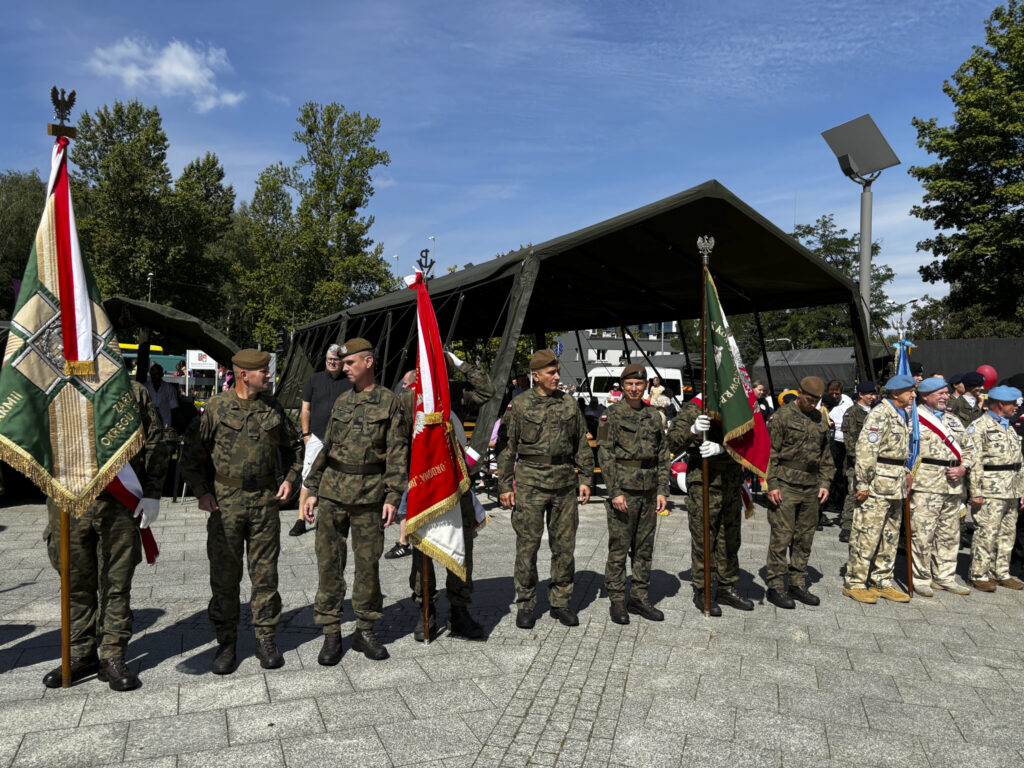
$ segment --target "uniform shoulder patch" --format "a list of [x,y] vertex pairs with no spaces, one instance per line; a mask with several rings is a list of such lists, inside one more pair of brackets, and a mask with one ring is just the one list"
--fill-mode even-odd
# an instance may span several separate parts
[[967,433],[970,434],[974,434],[976,428],[974,424],[971,424],[967,429]]
[[876,432],[871,433],[873,434],[868,435],[868,441],[872,443],[878,442],[879,438],[879,436]]

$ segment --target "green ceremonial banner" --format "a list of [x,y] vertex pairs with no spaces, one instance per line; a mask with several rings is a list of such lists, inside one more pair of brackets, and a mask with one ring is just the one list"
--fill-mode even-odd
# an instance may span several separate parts
[[0,376],[0,458],[31,479],[46,494],[74,516],[79,516],[144,444],[141,418],[112,326],[103,309],[101,298],[87,263],[82,259],[80,275],[84,275],[89,306],[76,308],[78,312],[91,314],[94,374],[66,375],[61,307],[61,279],[67,285],[70,278],[62,272],[68,259],[59,250],[54,196],[50,194],[46,204],[13,313]]

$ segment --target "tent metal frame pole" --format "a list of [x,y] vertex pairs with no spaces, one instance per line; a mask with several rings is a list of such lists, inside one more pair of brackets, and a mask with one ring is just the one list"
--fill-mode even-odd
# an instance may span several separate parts
[[465,293],[460,291],[458,297],[457,304],[454,311],[452,320],[444,343],[446,349],[450,347],[455,330],[459,320],[465,297]]
[[[627,338],[632,338],[636,344],[636,339],[627,330],[625,325],[620,323],[620,331],[623,341],[624,350],[626,357],[627,365],[631,364],[631,355]],[[639,344],[637,344],[638,348]]]
[[[539,273],[540,261],[532,250],[523,261],[511,289],[511,299],[501,342],[490,374],[492,382],[504,388],[509,380],[523,324],[529,307],[533,289]],[[481,407],[470,445],[482,456],[486,453],[491,433],[502,401],[502,397],[493,397]]]
[[[655,364],[640,345],[636,338],[629,332],[629,337],[637,346],[644,359],[654,372],[654,375],[664,382],[667,380],[663,377]],[[673,392],[672,399],[677,407],[681,407],[682,400],[677,400]],[[666,390],[671,392],[671,388],[666,388]]]
[[546,348],[546,338],[545,333],[541,332],[534,333],[534,338],[535,352]]
[[578,329],[574,331],[580,356],[580,361],[583,369],[584,377],[584,382],[591,401],[594,396],[589,379],[589,374],[586,362],[585,354],[582,345],[579,331]]
[[392,389],[397,385],[403,375],[403,369],[407,358],[410,345],[414,336],[418,330],[418,326],[416,321],[412,318],[409,329],[401,355],[397,369],[398,373],[391,385]]
[[393,314],[390,309],[386,314],[386,319],[384,337],[384,349],[381,361],[380,379],[383,381],[386,377],[387,366],[389,357],[388,357],[393,318]]
[[768,383],[768,388],[773,397],[775,396],[775,390],[770,366],[767,351],[761,319],[759,311],[755,309],[753,312],[765,369],[765,373]]
[[[682,348],[686,362],[686,368],[690,383],[691,388],[695,388],[696,382],[692,367],[692,363],[686,340],[686,336],[682,320],[677,320],[677,327]],[[681,394],[684,401],[686,397]]]
[[847,304],[854,337],[854,344],[858,375],[861,381],[874,379],[870,349],[869,338],[867,334],[866,321],[859,311],[859,304],[852,299]]

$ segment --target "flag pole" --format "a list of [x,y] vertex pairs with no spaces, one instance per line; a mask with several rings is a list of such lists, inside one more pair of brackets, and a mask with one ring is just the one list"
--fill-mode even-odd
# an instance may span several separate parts
[[911,516],[911,510],[910,503],[909,492],[908,490],[904,498],[905,537],[906,543],[907,579],[908,595],[913,596],[914,592],[912,558]]
[[430,559],[421,549],[422,573],[421,577],[423,601],[422,607],[424,624],[424,643],[431,643],[429,615],[431,600],[431,587],[428,577],[428,569],[432,569]]
[[[702,375],[701,408],[702,415],[708,415],[707,370],[707,277],[710,254],[714,244],[714,238],[700,237],[696,243],[702,255],[702,285],[701,289],[702,301],[701,329],[702,345]],[[709,495],[709,459],[702,456],[702,510],[703,532],[703,561],[704,614],[709,617],[711,609],[710,580],[710,570],[709,563],[711,543],[709,513],[710,502]],[[707,432],[703,432],[703,440],[707,440]]]

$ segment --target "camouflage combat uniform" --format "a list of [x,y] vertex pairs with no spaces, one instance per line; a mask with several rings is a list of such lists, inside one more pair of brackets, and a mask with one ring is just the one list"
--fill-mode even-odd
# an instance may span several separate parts
[[848,491],[845,498],[840,521],[841,530],[849,533],[852,527],[853,512],[855,504],[855,496],[854,491],[856,483],[855,465],[856,449],[856,444],[865,421],[870,411],[859,403],[855,404],[846,410],[843,417],[842,428],[846,450],[843,470],[846,474]]
[[965,397],[962,395],[955,398],[951,398],[947,403],[947,411],[955,415],[965,427],[969,426],[972,422],[984,414],[985,412],[981,406],[980,402],[976,402],[973,406],[969,404]]
[[[80,518],[70,517],[70,579],[69,583],[71,658],[79,658],[97,651],[101,659],[123,658],[131,635],[133,618],[130,606],[130,589],[135,568],[141,560],[139,521],[129,509],[104,490]],[[169,452],[164,437],[163,422],[146,389],[133,379],[130,385],[138,403],[146,438],[145,446],[130,462],[142,485],[144,498],[160,499],[169,460]],[[47,500],[48,524],[44,535],[51,564],[60,573],[60,509],[53,501]]]
[[868,415],[856,445],[856,492],[867,490],[871,493],[866,500],[855,504],[845,585],[846,589],[866,589],[870,586],[894,588],[893,571],[906,492],[907,462],[910,432],[906,413],[887,398]]
[[984,497],[981,509],[972,511],[976,526],[972,545],[970,575],[972,581],[1002,581],[1009,578],[1010,558],[1015,539],[1019,502],[1024,492],[1024,471],[1022,467],[1021,439],[1011,426],[1005,426],[990,411],[967,426],[967,441],[974,453],[974,464],[969,477],[969,498]]
[[[512,524],[517,536],[514,578],[518,608],[534,609],[536,605],[537,556],[544,528],[546,514],[551,556],[549,599],[552,608],[568,608],[572,594],[575,569],[574,554],[578,517],[577,490],[580,485],[591,486],[594,469],[593,453],[588,442],[586,425],[575,399],[559,391],[544,397],[534,388],[515,398],[502,422],[507,430],[508,442],[498,458],[499,493],[515,492],[515,507],[512,514]],[[580,470],[577,478],[574,466]]]
[[[965,481],[950,482],[946,476],[946,469],[961,464],[970,471],[974,454],[967,441],[964,427],[957,417],[946,412],[932,414],[939,420],[958,445],[961,455],[960,461],[943,440],[924,424],[920,426],[920,462],[915,471],[911,496],[911,517],[913,574],[915,581],[949,583],[954,582],[960,539],[960,509]],[[928,407],[918,403],[919,412]]]
[[[468,413],[482,406],[496,394],[493,384],[487,373],[477,366],[464,361],[459,370],[467,377],[467,383],[449,381],[451,405],[454,412],[462,422]],[[466,576],[465,582],[447,569],[446,586],[449,603],[454,606],[467,606],[471,604],[474,528],[476,524],[475,510],[470,492],[460,498],[460,505],[464,535]],[[415,408],[414,389],[408,388],[401,394],[402,433],[411,444]],[[423,556],[419,550],[414,548],[410,573],[410,585],[415,603],[422,605]],[[427,573],[429,591],[432,604],[436,603],[438,595],[433,560],[431,560]]]
[[[607,418],[598,431],[599,463],[608,492],[605,502],[609,535],[609,549],[605,574],[605,585],[609,598],[614,601],[625,599],[626,575],[625,566],[628,554],[631,558],[631,599],[643,601],[648,594],[657,516],[657,495],[668,497],[670,473],[667,442],[659,411],[646,403],[636,410],[623,400],[608,408]],[[610,501],[620,495],[625,497],[627,510],[623,513],[615,509]]]
[[347,557],[347,539],[351,529],[355,568],[352,602],[358,630],[370,630],[382,614],[383,599],[379,577],[379,563],[384,544],[383,504],[391,504],[397,508],[408,481],[408,442],[402,435],[398,396],[377,384],[370,390],[349,390],[338,397],[332,409],[321,451],[312,466],[306,481],[310,496],[318,499],[317,525],[315,545],[319,575],[319,584],[314,603],[314,618],[326,635],[339,632],[343,614],[342,605],[347,588],[344,573]]
[[[253,400],[239,398],[235,389],[215,395],[187,431],[181,459],[181,472],[197,497],[212,492],[220,509],[209,514],[207,525],[207,552],[210,563],[211,599],[209,605],[209,618],[219,644],[236,642],[239,616],[239,587],[243,571],[243,555],[247,554],[248,571],[251,583],[251,613],[256,638],[273,638],[281,613],[277,565],[280,548],[280,532],[277,469],[278,450],[287,469],[286,480],[294,485],[301,477],[302,463],[297,429],[274,397],[262,392]],[[206,470],[211,463],[214,473],[211,479]]]
[[779,490],[783,494],[780,506],[768,508],[768,518],[771,528],[766,567],[766,581],[769,588],[785,589],[785,577],[788,572],[790,587],[805,587],[807,564],[818,519],[818,491],[829,488],[835,471],[830,442],[828,422],[818,409],[805,414],[794,401],[784,405],[776,411],[768,425],[771,444],[770,460],[766,479],[768,491]]
[[[726,453],[709,458],[709,522],[712,553],[710,558],[711,582],[727,587],[740,580],[738,554],[740,543],[742,466]],[[691,402],[685,405],[672,423],[668,433],[668,448],[674,455],[684,452],[687,465],[687,507],[691,540],[691,581],[696,588],[703,589],[705,561],[703,542],[703,469],[699,449],[704,436],[691,433],[690,429],[701,412],[698,406]],[[713,422],[707,434],[708,440],[722,445],[723,437],[721,424]]]

